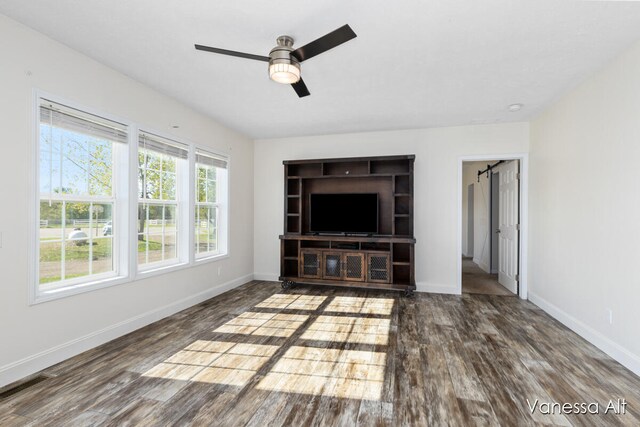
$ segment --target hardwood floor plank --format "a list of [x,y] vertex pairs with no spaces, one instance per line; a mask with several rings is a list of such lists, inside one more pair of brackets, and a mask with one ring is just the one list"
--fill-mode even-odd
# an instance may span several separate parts
[[427,421],[428,425],[448,425],[446,424],[462,425],[464,421],[446,364],[446,359],[441,347],[429,345],[421,345],[421,354],[425,369],[423,372],[425,388],[424,389],[427,413]]
[[422,370],[422,363],[417,336],[416,317],[416,305],[414,301],[404,299],[399,301],[400,309],[403,318],[400,320],[398,344],[396,354],[396,369],[395,373],[396,383],[394,398],[394,419],[396,425],[427,425],[427,404],[425,400]]
[[16,414],[7,413],[0,416],[0,425],[4,427],[28,427],[36,425],[36,421],[30,419]]
[[119,411],[111,416],[104,422],[98,425],[101,427],[120,427],[137,426],[153,411],[157,409],[161,404],[160,401],[142,398],[133,400],[129,405],[124,407]]

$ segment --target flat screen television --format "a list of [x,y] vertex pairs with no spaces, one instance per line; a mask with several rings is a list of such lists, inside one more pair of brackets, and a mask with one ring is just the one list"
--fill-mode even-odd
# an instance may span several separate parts
[[310,195],[310,231],[314,233],[378,234],[378,193],[314,194]]

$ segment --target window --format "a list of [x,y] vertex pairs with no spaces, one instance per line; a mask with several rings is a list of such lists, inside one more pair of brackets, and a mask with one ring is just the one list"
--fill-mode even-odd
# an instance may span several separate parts
[[226,234],[227,172],[227,159],[199,149],[196,151],[195,174],[195,259],[200,259],[227,253]]
[[[120,217],[117,213],[120,208],[115,178],[119,173],[119,164],[126,161],[127,126],[44,99],[39,99],[38,150],[38,202],[37,289],[39,293],[74,285],[85,284],[121,274],[121,269],[118,261],[120,254],[117,243]],[[123,173],[126,178],[126,166]]]
[[228,158],[146,131],[130,132],[138,126],[123,119],[115,119],[91,112],[50,95],[39,94],[36,99],[35,180],[33,188],[33,218],[31,259],[34,264],[29,293],[31,303],[37,303],[135,280],[137,271],[143,277],[213,259],[228,252]]
[[138,250],[138,264],[141,270],[177,263],[186,259],[182,245],[188,237],[182,230],[185,223],[180,217],[184,214],[181,202],[188,199],[183,176],[188,166],[188,146],[142,131],[139,135],[138,166],[138,224],[137,228]]

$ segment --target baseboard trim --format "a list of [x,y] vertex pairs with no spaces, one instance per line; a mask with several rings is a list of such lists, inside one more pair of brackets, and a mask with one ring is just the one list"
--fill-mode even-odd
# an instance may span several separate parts
[[148,325],[232,289],[250,281],[254,278],[254,274],[248,274],[169,304],[128,319],[94,332],[6,365],[0,367],[0,388],[67,359]]
[[440,285],[434,285],[423,282],[416,282],[416,292],[433,293],[441,294],[460,295],[455,289],[450,286]]
[[254,273],[254,280],[273,281],[279,281],[279,275],[270,273]]
[[624,366],[640,377],[640,357],[613,341],[594,329],[572,316],[553,304],[529,291],[528,297],[531,302],[536,305],[589,342],[597,347]]

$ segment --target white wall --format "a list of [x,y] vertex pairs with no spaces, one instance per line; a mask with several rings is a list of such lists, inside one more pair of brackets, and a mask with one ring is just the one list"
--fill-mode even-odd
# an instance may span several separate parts
[[463,162],[462,208],[462,225],[463,255],[465,252],[465,243],[468,243],[467,229],[468,211],[468,188],[469,184],[474,184],[474,212],[473,260],[480,268],[490,274],[490,250],[489,215],[490,211],[489,206],[490,189],[489,180],[486,174],[481,175],[478,180],[477,172],[486,168],[487,164],[494,164],[496,161],[491,160],[479,162]]
[[[530,208],[529,285],[530,299],[640,374],[640,335],[638,309],[640,302],[640,277],[638,270],[640,255],[637,239],[640,234],[640,174],[637,165],[640,154],[640,44],[635,44],[632,48],[560,100],[532,123],[530,163]],[[613,324],[609,323],[609,309],[613,311]]]
[[[2,122],[0,181],[0,231],[3,235],[0,256],[0,386],[144,324],[251,278],[253,270],[253,142],[180,104],[50,39],[0,15],[0,115]],[[33,120],[32,104],[34,87],[99,110],[126,118],[212,148],[231,155],[231,212],[230,257],[214,263],[32,306],[28,305],[28,261],[29,209],[33,189],[28,185],[33,172],[30,168],[30,148],[34,143],[32,138]],[[217,267],[222,267],[221,276],[217,275]],[[176,123],[181,129],[170,129]]]
[[458,223],[458,189],[461,183],[458,177],[459,157],[471,155],[524,153],[528,151],[529,127],[527,123],[489,125],[335,135],[265,140],[256,141],[254,154],[255,162],[254,188],[255,200],[254,227],[255,231],[254,252],[256,278],[276,280],[279,274],[279,244],[278,235],[283,233],[283,160],[293,159],[415,154],[415,198],[416,278],[418,290],[449,293],[457,293],[457,273]]

